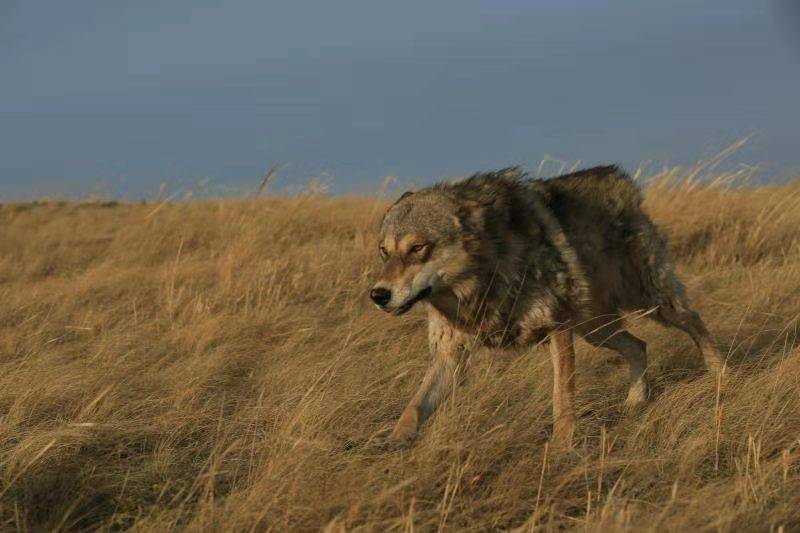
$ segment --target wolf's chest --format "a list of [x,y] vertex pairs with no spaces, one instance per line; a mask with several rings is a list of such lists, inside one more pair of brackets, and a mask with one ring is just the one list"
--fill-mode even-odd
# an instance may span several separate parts
[[548,295],[540,294],[533,298],[521,299],[513,306],[484,307],[473,313],[463,313],[457,316],[449,317],[451,325],[466,333],[482,345],[493,348],[506,348],[516,346],[522,347],[541,342],[560,322],[555,318],[560,315],[556,299]]

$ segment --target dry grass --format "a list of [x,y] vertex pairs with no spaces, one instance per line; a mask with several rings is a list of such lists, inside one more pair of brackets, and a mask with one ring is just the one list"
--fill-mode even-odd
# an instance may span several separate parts
[[579,344],[578,405],[580,417],[575,452],[558,454],[549,451],[551,370],[548,356],[541,351],[478,358],[467,382],[423,430],[415,447],[402,451],[384,450],[378,443],[416,387],[427,364],[423,313],[395,319],[372,310],[365,295],[378,266],[375,244],[376,222],[385,204],[379,200],[306,197],[116,205],[60,203],[0,207],[0,530],[78,529],[191,530],[454,530],[525,529],[766,531],[800,529],[800,350],[796,336],[800,296],[800,183],[753,189],[661,184],[648,189],[647,208],[669,232],[679,269],[697,306],[730,355],[732,372],[721,390],[706,374],[688,337],[643,321],[632,328],[648,342],[656,398],[638,414],[621,413],[627,371],[610,353]]

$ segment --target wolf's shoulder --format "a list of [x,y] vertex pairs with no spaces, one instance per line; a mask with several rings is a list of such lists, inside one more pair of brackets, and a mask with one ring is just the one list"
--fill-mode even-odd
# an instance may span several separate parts
[[445,191],[458,197],[469,198],[489,198],[505,194],[520,187],[526,175],[519,167],[508,167],[496,170],[478,172],[463,178],[447,182],[436,183],[432,188],[436,190]]

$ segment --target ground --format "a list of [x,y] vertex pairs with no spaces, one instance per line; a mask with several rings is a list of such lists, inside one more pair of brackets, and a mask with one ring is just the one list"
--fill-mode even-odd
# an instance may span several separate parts
[[388,449],[380,443],[421,379],[428,362],[424,313],[418,309],[399,319],[374,310],[366,295],[379,268],[376,234],[385,199],[304,196],[160,203],[43,202],[0,206],[0,530],[112,529],[225,531],[578,529],[593,531],[674,530],[726,531],[800,530],[800,350],[797,339],[800,287],[800,184],[754,188],[661,181],[646,187],[646,208],[669,235],[678,272],[729,361],[728,379],[720,385],[706,374],[690,338],[640,319],[630,325],[648,344],[654,398],[637,412],[625,413],[626,368],[614,354],[579,343],[577,385],[578,428],[573,452],[550,449],[551,367],[546,349],[478,356],[467,379],[408,449]]

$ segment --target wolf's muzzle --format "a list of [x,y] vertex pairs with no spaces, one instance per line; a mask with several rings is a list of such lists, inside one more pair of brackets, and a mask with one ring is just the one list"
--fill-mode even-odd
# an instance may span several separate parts
[[370,291],[370,297],[375,304],[382,308],[388,304],[391,299],[392,295],[390,290],[384,288],[378,287],[380,288],[375,288]]
[[392,312],[396,315],[401,315],[405,313],[409,310],[418,302],[428,297],[432,292],[432,287],[427,287],[418,293],[417,295],[407,302]]

